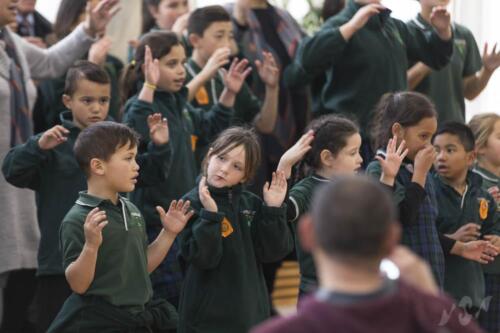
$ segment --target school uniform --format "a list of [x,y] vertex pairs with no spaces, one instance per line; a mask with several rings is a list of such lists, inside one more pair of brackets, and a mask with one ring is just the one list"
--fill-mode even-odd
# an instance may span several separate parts
[[[141,135],[141,143],[138,151],[143,151],[145,146],[149,143],[149,130],[147,124],[147,116],[158,112],[168,120],[170,143],[172,153],[165,171],[166,180],[146,188],[139,188],[130,194],[130,198],[143,212],[147,225],[147,230],[150,241],[155,239],[162,226],[159,216],[156,210],[155,206],[169,207],[171,200],[177,200],[195,186],[195,180],[199,172],[194,155],[194,144],[198,138],[204,139],[209,142],[219,133],[229,126],[233,110],[216,103],[209,112],[191,107],[187,102],[187,88],[183,87],[179,92],[173,93],[157,90],[154,95],[154,102],[150,103],[139,100],[137,95],[129,99],[125,107],[124,122]],[[175,241],[166,258],[155,272],[151,275],[156,296],[164,298],[175,304],[180,294],[180,290],[183,277],[176,256],[178,249]]]
[[[500,261],[497,257],[494,262],[483,266],[485,285],[485,294],[487,298],[491,297],[489,300],[489,307],[480,316],[479,321],[482,327],[490,332],[496,332],[500,331]],[[500,186],[500,179],[492,173],[476,165],[473,170],[474,173],[482,178],[482,189],[490,193],[494,193],[498,191]],[[496,208],[497,225],[500,217],[500,200],[492,205],[489,204],[488,208]],[[482,233],[483,234],[496,233],[486,229]]]
[[[475,223],[481,226],[482,231],[489,230],[496,233],[500,232],[500,224],[496,225],[495,208],[491,196],[481,188],[481,177],[469,171],[467,178],[465,193],[461,194],[443,180],[438,174],[434,174],[439,214],[436,222],[439,232],[445,234],[451,234],[455,232],[461,227],[469,223]],[[445,259],[446,266],[444,284],[444,290],[454,297],[458,304],[474,309],[478,309],[484,306],[485,288],[483,269],[479,263],[454,255],[448,255]],[[484,210],[485,204],[491,208]]]
[[293,238],[286,221],[286,204],[279,207],[267,207],[258,196],[243,190],[243,185],[237,185],[231,188],[208,188],[218,207],[217,214],[204,209],[200,201],[197,187],[190,191],[184,198],[190,201],[195,214],[179,236],[180,250],[180,257],[186,268],[186,275],[182,292],[179,311],[179,333],[193,332],[242,333],[269,317],[271,308],[262,269],[262,263],[278,261],[286,256],[293,248]]
[[[436,225],[436,220],[438,216],[438,206],[435,187],[432,177],[429,173],[426,178],[425,188],[411,181],[413,173],[413,165],[412,161],[405,159],[401,165],[400,169],[396,177],[393,189],[393,198],[400,211],[400,221],[402,225],[402,236],[401,243],[407,246],[429,263],[436,282],[441,288],[444,283],[445,262],[443,250],[441,245],[440,238]],[[372,161],[368,166],[366,173],[376,179],[380,179],[382,169],[378,161]],[[383,151],[377,152],[383,154]]]
[[[240,91],[236,96],[235,102],[233,107],[234,111],[230,124],[236,126],[242,126],[247,125],[252,126],[255,118],[261,109],[261,101],[253,94],[248,85],[244,83]],[[213,78],[205,83],[197,92],[194,99],[189,103],[193,106],[208,111],[217,103],[225,87],[222,74],[219,71]],[[200,165],[204,157],[208,151],[209,142],[201,138],[196,143],[196,147],[195,154],[198,165]],[[202,69],[196,63],[191,57],[185,65],[187,70],[186,77],[186,82],[192,81],[193,77],[200,73]]]
[[[81,191],[75,204],[64,218],[60,230],[60,238],[63,255],[63,264],[64,270],[78,258],[85,244],[84,225],[86,217],[91,210],[97,207],[106,213],[108,224],[102,231],[103,240],[97,256],[94,279],[85,293],[81,295],[73,293],[67,301],[47,332],[114,332],[118,331],[137,332],[148,332],[153,329],[166,329],[175,328],[177,321],[176,311],[164,301],[151,304],[152,289],[147,268],[147,252],[148,244],[145,221],[138,208],[125,198],[120,197],[117,204]],[[119,319],[128,317],[128,321]]]
[[[434,70],[418,84],[415,90],[428,96],[434,103],[439,115],[438,122],[457,121],[465,124],[464,78],[474,75],[482,68],[482,58],[472,32],[467,27],[453,22],[453,53],[449,64],[438,70]],[[408,23],[411,26],[424,32],[431,32],[433,28],[419,13],[416,18]]]
[[345,41],[338,28],[352,19],[362,5],[349,0],[343,10],[337,15],[327,20],[316,35],[305,39],[300,43],[294,63],[285,74],[285,80],[292,82],[300,82],[302,76],[307,80],[326,71],[327,81],[322,90],[319,114],[333,113],[354,116],[360,124],[363,137],[368,135],[367,129],[372,116],[372,110],[384,93],[407,90],[407,76],[408,60],[421,61],[433,68],[439,69],[448,63],[452,53],[452,41],[442,41],[434,31],[424,32],[389,16],[377,15],[370,18],[366,25],[354,34],[349,41]]
[[329,182],[329,180],[318,175],[314,174],[303,179],[299,182],[290,190],[287,202],[287,218],[290,223],[291,221],[295,236],[295,247],[300,270],[300,284],[299,291],[301,295],[314,291],[318,285],[316,270],[314,261],[311,253],[303,249],[300,243],[297,227],[300,217],[305,213],[309,211],[311,202],[315,192],[320,186]]
[[[73,150],[75,142],[81,130],[73,122],[71,111],[66,111],[61,114],[61,123],[69,132],[67,140],[54,148],[49,150],[42,150],[39,146],[38,142],[43,133],[33,136],[26,143],[13,147],[6,156],[3,162],[2,171],[7,181],[17,187],[33,189],[36,193],[37,203],[37,216],[41,237],[37,255],[38,265],[37,275],[39,284],[35,298],[40,303],[37,311],[45,331],[50,323],[54,318],[66,298],[71,292],[65,280],[61,251],[58,245],[60,223],[66,214],[73,205],[80,191],[87,187],[86,178],[76,160]],[[169,153],[169,145],[156,146],[151,144],[148,149],[148,155],[138,156],[138,162],[141,168],[138,186],[149,183],[153,183],[162,179],[159,171],[163,169],[164,159]],[[41,297],[47,293],[51,293],[51,297]]]

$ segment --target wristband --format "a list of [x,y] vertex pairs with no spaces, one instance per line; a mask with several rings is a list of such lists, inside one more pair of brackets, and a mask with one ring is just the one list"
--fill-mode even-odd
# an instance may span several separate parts
[[144,86],[153,90],[156,90],[157,88],[157,86],[153,84],[146,82],[144,82]]

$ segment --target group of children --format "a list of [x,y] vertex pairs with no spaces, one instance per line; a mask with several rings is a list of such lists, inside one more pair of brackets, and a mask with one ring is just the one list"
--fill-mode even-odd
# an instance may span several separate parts
[[[405,90],[401,70],[376,57],[372,71],[362,75],[379,75],[377,70],[393,69],[385,83],[371,87],[348,87],[353,71],[344,63],[354,66],[366,52],[362,48],[379,47],[391,38],[394,57],[405,56],[400,51],[403,43],[412,58],[439,67],[445,63],[452,47],[445,15],[440,9],[431,14],[437,32],[427,34],[394,21],[381,22],[373,17],[384,10],[377,4],[362,7],[351,1],[343,14],[327,22],[323,31],[300,46],[295,64],[290,65],[287,77],[296,82],[295,75],[322,70],[331,70],[322,95],[334,94],[324,109],[357,112],[361,127],[346,117],[328,114],[312,120],[302,137],[282,156],[271,178],[257,194],[247,191],[262,161],[260,140],[252,126],[262,133],[269,133],[275,128],[279,98],[279,66],[271,53],[265,52],[255,64],[258,77],[265,88],[262,103],[245,81],[252,71],[247,59],[230,58],[234,44],[231,18],[223,7],[213,6],[193,10],[186,25],[193,56],[187,60],[184,44],[174,32],[153,31],[144,35],[136,46],[133,59],[124,72],[121,91],[126,101],[123,110],[123,125],[108,118],[111,96],[110,76],[99,66],[87,61],[77,62],[67,73],[62,100],[68,111],[61,113],[61,123],[11,149],[3,162],[2,171],[8,183],[36,191],[41,240],[38,255],[39,294],[35,303],[38,329],[45,332],[245,332],[270,317],[271,309],[262,264],[279,261],[296,249],[301,275],[299,296],[314,295],[323,280],[318,258],[301,230],[312,207],[325,213],[313,217],[324,224],[322,248],[341,263],[353,258],[378,269],[380,259],[390,254],[399,238],[393,235],[392,244],[382,244],[388,229],[383,226],[399,219],[401,242],[427,262],[438,287],[451,295],[462,309],[479,320],[483,328],[496,333],[500,328],[500,272],[495,257],[500,251],[500,188],[500,115],[487,114],[474,117],[468,125],[456,122],[439,123],[434,104],[421,93],[399,92],[384,94],[375,107],[372,134],[367,117],[374,101],[386,91]],[[376,26],[387,23],[392,34],[379,44],[362,45],[364,33],[370,41],[371,29],[355,34],[366,24]],[[351,179],[363,167],[379,183]],[[352,181],[337,193],[327,185],[347,177]],[[310,50],[333,45],[343,47],[329,49],[330,57],[320,56]],[[337,84],[350,91],[369,93],[367,98],[343,93]],[[360,241],[353,244],[357,230],[343,221],[358,223]],[[373,160],[363,160],[367,148],[377,152]],[[334,218],[339,220],[339,230],[325,226]],[[289,328],[277,326],[268,332],[289,332]],[[456,320],[441,324],[454,332]],[[372,194],[362,200],[363,188]],[[360,188],[349,196],[351,186]],[[325,184],[328,189],[315,196]],[[373,217],[365,211],[373,207]],[[351,203],[359,198],[359,207]]]

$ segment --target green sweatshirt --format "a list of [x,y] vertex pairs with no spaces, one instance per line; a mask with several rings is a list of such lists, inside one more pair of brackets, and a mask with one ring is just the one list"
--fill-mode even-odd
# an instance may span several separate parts
[[[61,114],[62,125],[69,130],[68,140],[51,150],[41,150],[37,142],[43,133],[31,137],[26,143],[12,148],[6,156],[3,162],[3,173],[7,181],[16,187],[29,188],[36,192],[37,206],[37,214],[41,237],[38,252],[38,275],[45,275],[64,274],[62,263],[62,257],[58,243],[58,231],[64,216],[74,204],[79,192],[85,189],[87,185],[85,176],[74,157],[73,148],[80,130],[72,121],[72,114],[68,110]],[[138,186],[153,184],[164,179],[161,172],[170,153],[169,145],[156,146],[151,143],[148,147],[147,152],[137,157],[138,163],[141,169]]]
[[358,120],[365,136],[369,122],[372,118],[372,110],[384,93],[407,90],[407,75],[408,61],[421,61],[433,68],[438,69],[447,64],[452,54],[453,41],[442,41],[434,31],[424,32],[396,19],[379,15],[372,17],[364,27],[354,34],[350,40],[346,42],[338,29],[350,20],[362,6],[350,0],[344,9],[337,15],[327,20],[317,34],[301,42],[294,62],[285,72],[285,80],[290,86],[299,85],[326,71],[327,81],[322,91],[320,103],[320,113],[335,113],[353,115]]
[[209,188],[210,192],[218,207],[218,212],[214,213],[204,210],[199,198],[198,189],[194,189],[186,195],[196,213],[179,236],[181,260],[186,264],[186,273],[180,303],[178,333],[192,332],[243,333],[270,316],[270,304],[262,269],[262,263],[275,262],[285,257],[293,248],[293,238],[286,221],[286,204],[279,208],[268,207],[255,195],[242,189],[242,184],[229,189],[225,188],[221,189]]
[[[496,209],[493,198],[485,191],[481,187],[481,178],[470,171],[467,176],[467,186],[463,195],[459,194],[456,190],[444,182],[442,178],[435,174],[434,177],[436,189],[439,212],[438,217],[436,222],[439,232],[445,234],[451,234],[464,225],[470,223],[475,223],[481,226],[481,231],[482,235],[490,233],[498,234],[500,231],[500,223],[498,223],[496,215]],[[481,264],[453,255],[449,255],[445,257],[446,268],[445,272],[444,289],[449,293],[459,302],[465,297],[470,297],[472,301],[472,306],[479,307],[485,296],[485,289],[483,273]],[[486,203],[486,210],[483,208]]]

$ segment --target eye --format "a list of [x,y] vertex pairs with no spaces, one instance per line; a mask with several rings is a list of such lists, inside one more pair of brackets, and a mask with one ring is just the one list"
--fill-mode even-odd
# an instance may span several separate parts
[[240,165],[236,164],[235,163],[234,167],[236,170],[241,171],[242,169],[242,167]]
[[92,103],[92,99],[87,97],[85,97],[81,99],[82,103],[87,105],[91,103]]
[[225,160],[225,156],[221,155],[218,155],[217,157],[220,161],[224,161]]
[[101,99],[100,97],[99,103],[102,105],[108,104],[110,100],[109,97],[102,97]]

